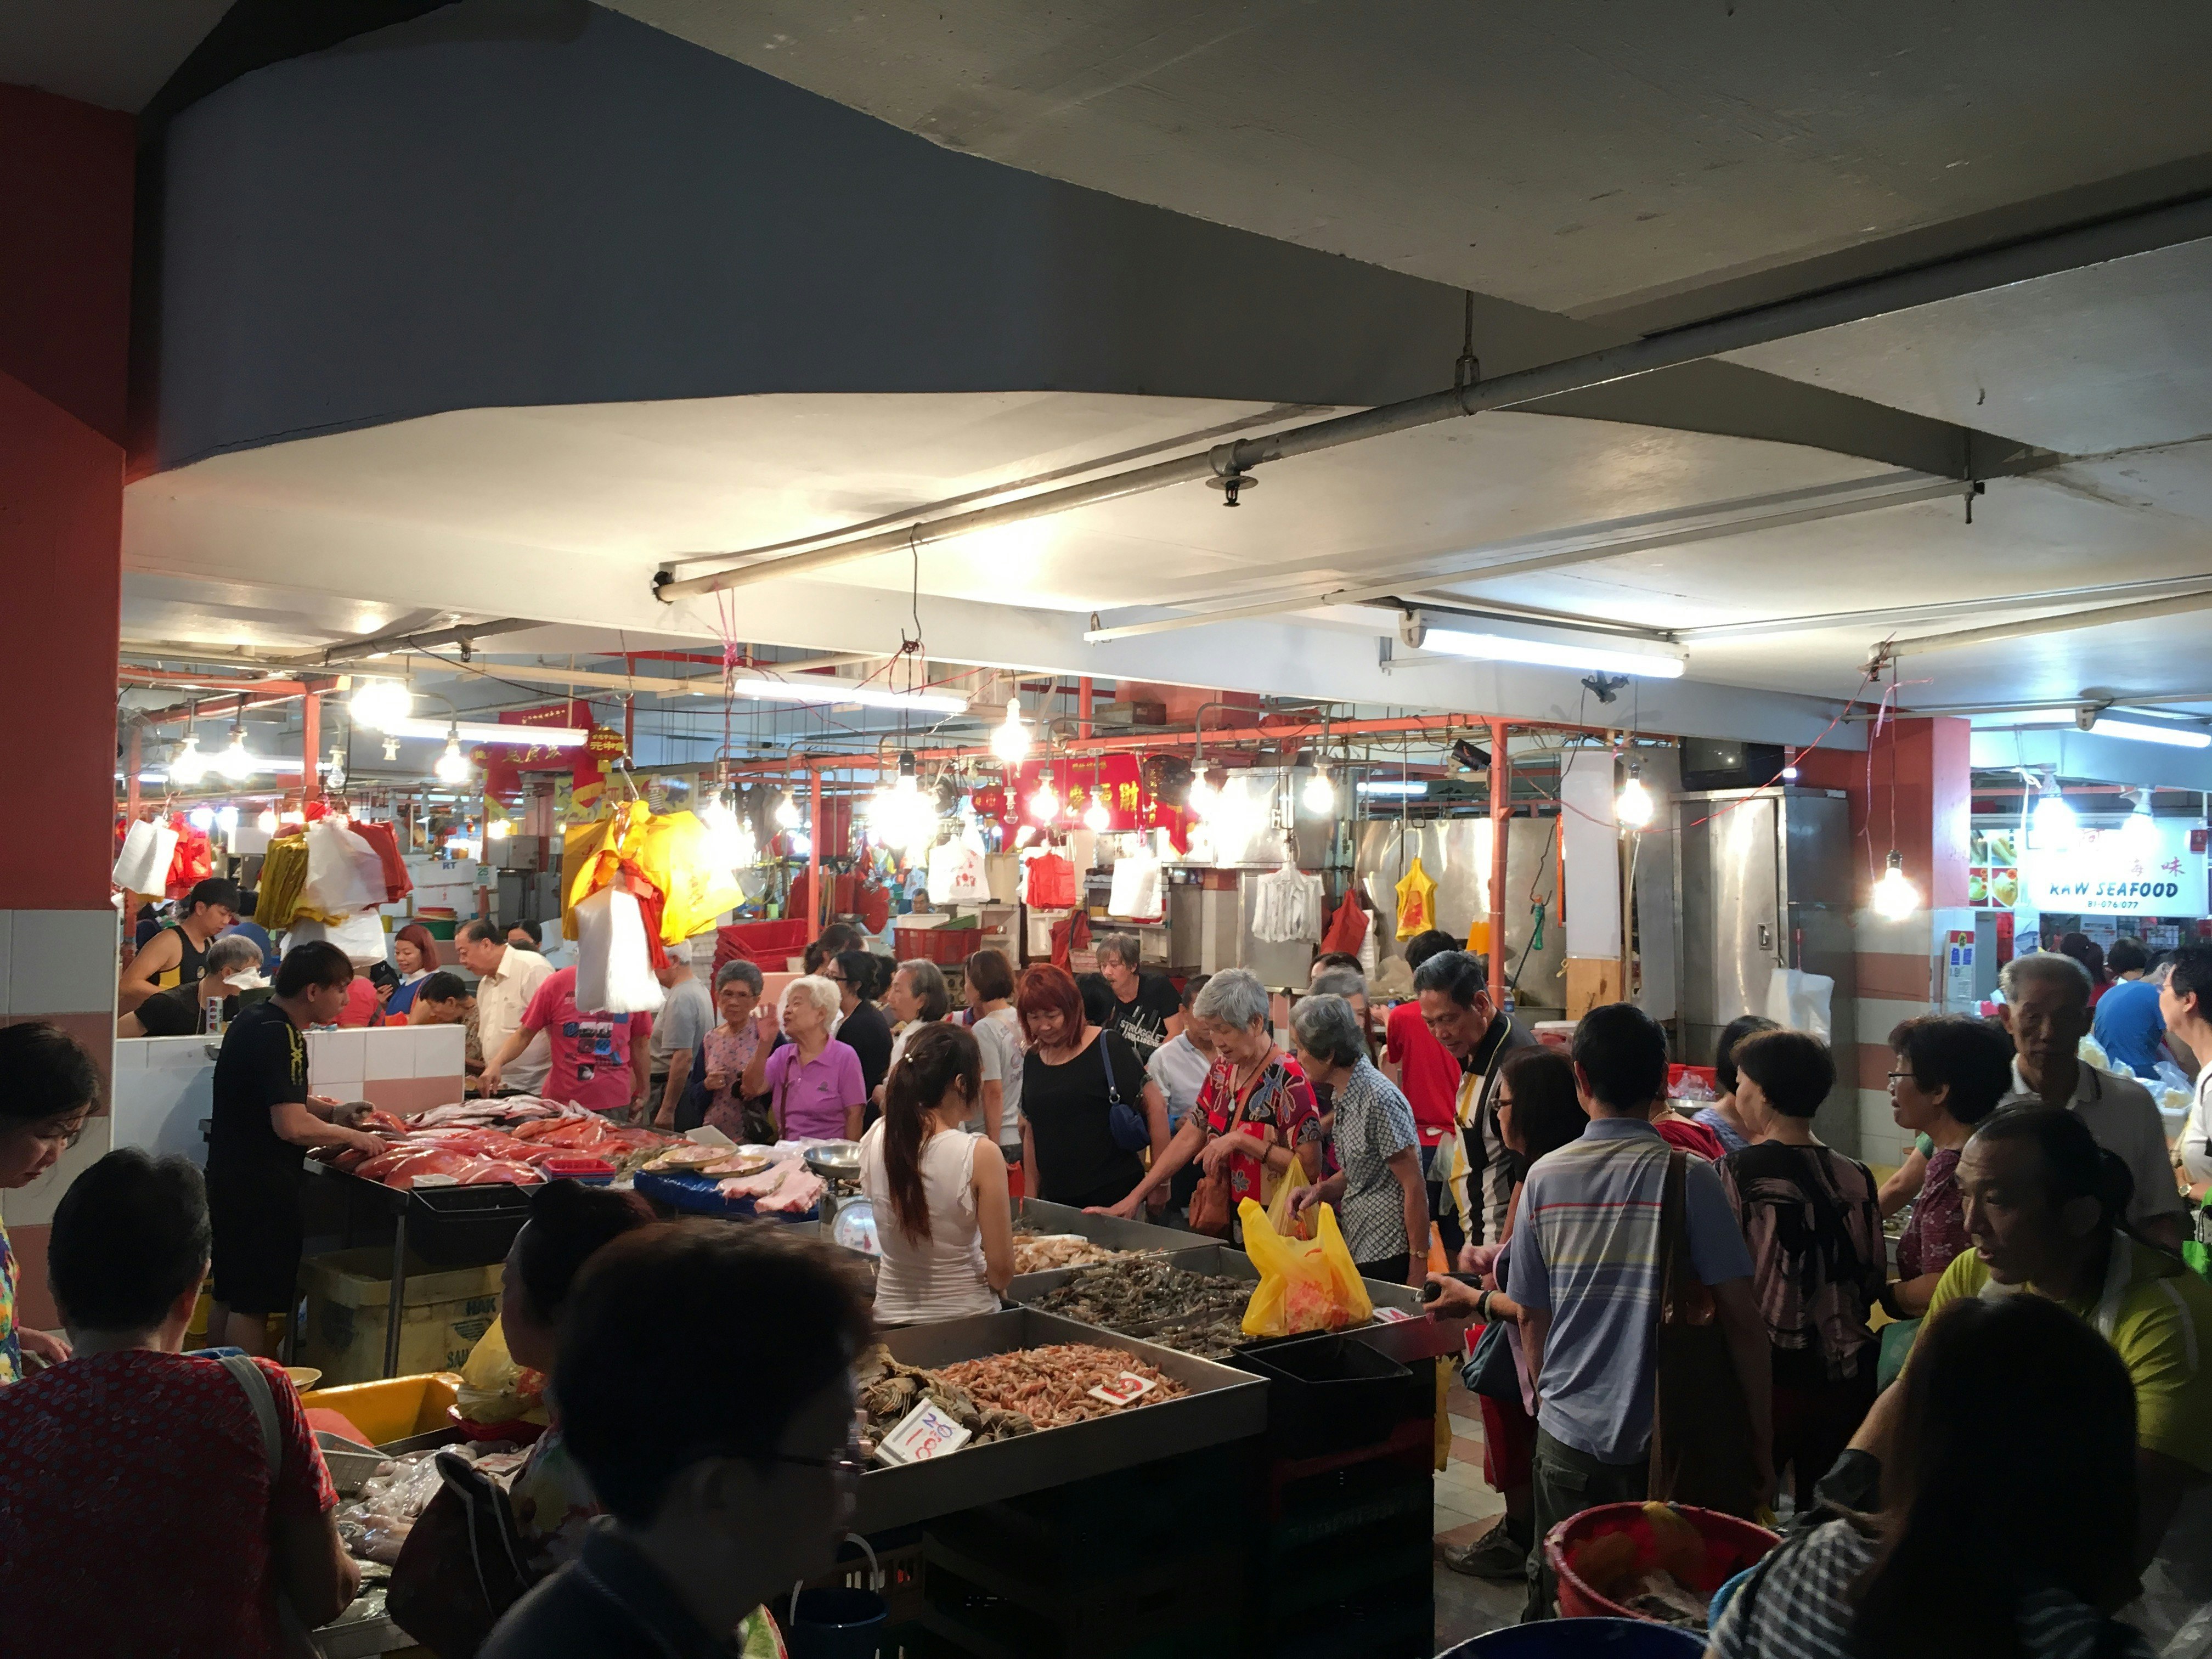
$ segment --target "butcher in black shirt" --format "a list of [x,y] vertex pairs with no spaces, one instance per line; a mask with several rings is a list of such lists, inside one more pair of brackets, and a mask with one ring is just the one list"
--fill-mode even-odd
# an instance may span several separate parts
[[293,949],[280,964],[270,999],[245,1009],[228,1028],[215,1068],[206,1178],[213,1241],[210,1342],[264,1355],[270,1350],[266,1316],[292,1306],[301,1248],[301,1192],[303,1151],[319,1147],[352,1147],[374,1154],[387,1147],[380,1137],[331,1121],[340,1104],[310,1094],[306,1030],[333,1022],[344,1006],[355,970],[342,950],[318,940]]
[[192,1036],[202,1032],[204,1000],[223,997],[225,1022],[236,1018],[240,1006],[237,991],[230,982],[234,976],[258,984],[262,957],[258,945],[244,936],[223,935],[215,939],[206,950],[202,973],[188,981],[155,994],[118,1020],[118,1037]]
[[1106,1026],[1130,1045],[1140,1064],[1146,1064],[1158,1047],[1182,1032],[1183,1026],[1180,998],[1166,975],[1139,971],[1140,945],[1134,933],[1117,933],[1103,935],[1095,945],[1098,964],[1115,1000]]

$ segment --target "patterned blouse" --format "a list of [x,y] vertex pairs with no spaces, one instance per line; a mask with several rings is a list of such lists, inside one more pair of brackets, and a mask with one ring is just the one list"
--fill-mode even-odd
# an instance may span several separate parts
[[[1244,1087],[1242,1120],[1238,1121],[1237,1079],[1242,1068],[1226,1057],[1216,1060],[1192,1109],[1206,1121],[1209,1138],[1226,1133],[1235,1121],[1240,1133],[1248,1129],[1269,1146],[1288,1146],[1295,1152],[1320,1144],[1322,1128],[1312,1091],[1295,1061],[1278,1049]],[[1241,1152],[1228,1159],[1231,1213],[1247,1196],[1264,1205],[1269,1197],[1261,1161]],[[1318,1152],[1310,1159],[1309,1179],[1319,1170]]]
[[742,1076],[755,1057],[759,1045],[759,1028],[749,1017],[739,1031],[732,1034],[725,1022],[709,1030],[704,1039],[706,1073],[726,1074],[731,1080],[728,1086],[708,1100],[703,1121],[739,1142],[743,1143]]
[[16,1292],[20,1265],[14,1255],[4,1224],[0,1224],[0,1386],[20,1381],[21,1375],[20,1342],[15,1323]]
[[1963,1216],[1963,1200],[1955,1173],[1960,1155],[1958,1149],[1937,1148],[1928,1158],[1923,1186],[1898,1243],[1899,1277],[1903,1281],[1942,1272],[1969,1247]]

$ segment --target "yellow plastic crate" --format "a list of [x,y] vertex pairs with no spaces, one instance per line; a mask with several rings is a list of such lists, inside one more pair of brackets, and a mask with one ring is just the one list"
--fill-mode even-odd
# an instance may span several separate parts
[[462,1379],[457,1372],[434,1372],[313,1390],[301,1395],[303,1407],[330,1409],[342,1413],[374,1443],[380,1445],[448,1426],[447,1410],[455,1403]]

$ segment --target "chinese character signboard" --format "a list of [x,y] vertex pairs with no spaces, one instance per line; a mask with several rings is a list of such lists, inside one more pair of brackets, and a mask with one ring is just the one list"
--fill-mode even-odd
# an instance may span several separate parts
[[2191,846],[2196,826],[2175,820],[2140,820],[2127,826],[2079,830],[2073,847],[2062,852],[2032,847],[2024,849],[2021,865],[2020,903],[2038,911],[2121,916],[2202,917],[2212,913],[2207,893],[2207,855],[2200,842]]

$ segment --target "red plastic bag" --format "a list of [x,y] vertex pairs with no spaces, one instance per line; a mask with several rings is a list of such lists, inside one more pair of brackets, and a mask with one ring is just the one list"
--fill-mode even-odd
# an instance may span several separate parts
[[175,822],[177,840],[167,878],[167,896],[173,898],[183,898],[193,885],[213,874],[213,854],[208,836],[179,817]]
[[1343,900],[1333,914],[1319,947],[1319,953],[1340,952],[1357,956],[1365,939],[1369,925],[1367,915],[1354,889],[1347,887]]
[[1070,959],[1073,951],[1090,949],[1091,935],[1086,913],[1079,909],[1053,926],[1051,932],[1052,950],[1051,959],[1054,963],[1065,969],[1071,967]]
[[397,902],[412,890],[412,882],[400,854],[392,827],[386,823],[366,823],[356,819],[349,826],[355,834],[362,837],[377,853],[384,877],[386,903]]
[[1026,902],[1033,908],[1067,908],[1077,904],[1075,873],[1070,861],[1056,853],[1047,852],[1029,863],[1027,872]]

